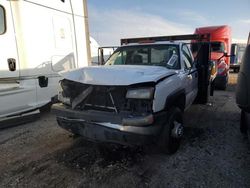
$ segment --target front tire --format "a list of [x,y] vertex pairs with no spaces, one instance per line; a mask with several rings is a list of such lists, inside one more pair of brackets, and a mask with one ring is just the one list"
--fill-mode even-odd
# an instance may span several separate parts
[[176,107],[172,107],[167,114],[168,117],[166,119],[163,124],[163,130],[160,136],[159,142],[159,146],[161,151],[166,154],[171,154],[175,153],[178,149],[179,148],[183,133],[183,115],[182,111],[178,108]]

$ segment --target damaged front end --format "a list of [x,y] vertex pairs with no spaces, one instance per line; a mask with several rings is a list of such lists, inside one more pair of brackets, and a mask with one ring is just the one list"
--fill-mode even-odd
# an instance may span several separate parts
[[95,85],[85,84],[65,79],[60,82],[60,89],[58,94],[58,98],[61,103],[53,106],[53,111],[56,112],[58,124],[62,127],[76,134],[81,135],[88,139],[93,141],[117,143],[125,145],[141,145],[145,143],[151,142],[153,137],[157,136],[160,130],[160,120],[163,115],[161,114],[154,114],[152,109],[154,94],[154,83],[149,83],[135,84],[127,86],[113,86]]

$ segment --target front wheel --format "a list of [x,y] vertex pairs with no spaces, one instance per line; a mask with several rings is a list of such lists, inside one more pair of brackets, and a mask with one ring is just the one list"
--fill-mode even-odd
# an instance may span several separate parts
[[160,150],[164,153],[168,154],[172,154],[176,152],[178,149],[180,145],[181,140],[183,135],[183,115],[182,111],[178,108],[176,107],[172,107],[167,114],[168,117],[166,119],[163,124],[163,130],[160,136],[159,143]]

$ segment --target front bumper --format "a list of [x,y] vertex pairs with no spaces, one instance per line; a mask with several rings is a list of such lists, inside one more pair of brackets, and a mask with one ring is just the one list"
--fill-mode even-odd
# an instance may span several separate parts
[[153,116],[154,120],[153,124],[142,126],[132,126],[122,124],[124,118],[128,116],[128,114],[124,114],[120,115],[113,113],[108,112],[92,111],[79,111],[70,109],[61,104],[57,104],[52,106],[52,110],[56,115],[59,126],[75,134],[78,134],[89,140],[97,142],[101,142],[114,143],[123,145],[134,146],[143,145],[151,143],[157,140],[157,136],[160,134],[162,126],[161,121],[166,117],[166,113],[160,113]]

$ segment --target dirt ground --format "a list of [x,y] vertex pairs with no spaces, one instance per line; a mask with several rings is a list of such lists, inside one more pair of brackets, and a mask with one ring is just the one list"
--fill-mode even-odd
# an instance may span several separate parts
[[231,84],[226,91],[216,91],[214,98],[211,100],[209,105],[194,105],[185,113],[185,135],[181,147],[177,153],[169,156],[158,153],[153,147],[149,148],[117,148],[107,153],[102,151],[98,145],[86,141],[79,137],[75,137],[58,127],[54,115],[48,113],[43,115],[39,120],[21,126],[5,129],[0,131],[0,187],[112,187],[185,187],[189,188],[198,187],[250,187],[250,148],[246,138],[239,132],[240,111],[235,104],[235,85],[237,74],[232,74],[230,80]]

